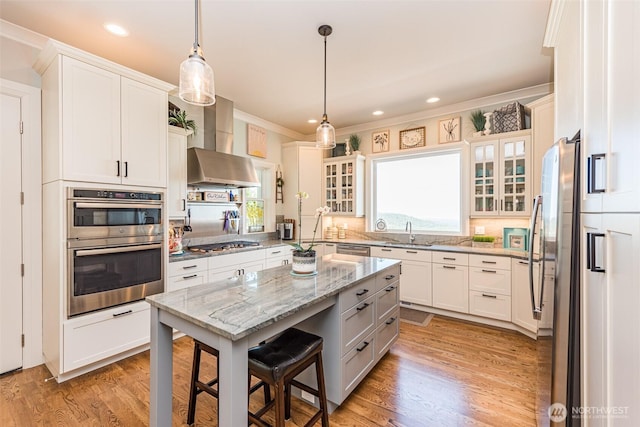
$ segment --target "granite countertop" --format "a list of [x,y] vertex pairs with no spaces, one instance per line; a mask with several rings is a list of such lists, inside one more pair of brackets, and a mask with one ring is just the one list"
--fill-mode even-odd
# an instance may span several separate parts
[[[518,250],[499,248],[481,248],[468,246],[436,245],[411,244],[399,242],[383,241],[359,239],[350,239],[328,240],[325,239],[316,241],[319,243],[326,243],[362,245],[394,248],[451,252],[485,255],[504,256],[519,259],[528,259],[528,252]],[[223,251],[207,253],[196,253],[186,250],[183,254],[177,255],[170,255],[169,262],[197,259],[204,257],[223,255],[254,250],[265,249],[289,244],[285,241],[275,240],[260,241],[261,246],[256,246],[241,248],[230,249]],[[538,255],[534,253],[534,259],[538,260]]]
[[396,260],[333,254],[318,258],[318,275],[308,277],[295,277],[291,275],[291,265],[283,266],[245,275],[165,293],[153,295],[145,298],[150,304],[215,333],[235,341],[271,324],[334,295],[400,262]]

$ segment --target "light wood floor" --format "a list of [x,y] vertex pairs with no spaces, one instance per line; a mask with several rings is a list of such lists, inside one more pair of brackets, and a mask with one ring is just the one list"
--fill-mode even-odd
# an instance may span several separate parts
[[[400,338],[390,351],[345,402],[330,417],[331,426],[530,426],[535,425],[534,415],[536,351],[536,342],[517,333],[436,316],[425,328],[402,322]],[[144,426],[149,424],[149,351],[60,384],[53,381],[43,382],[50,375],[44,365],[0,377],[0,426]],[[185,425],[192,354],[192,340],[186,337],[175,341],[174,349],[173,425]],[[198,399],[196,426],[217,425],[214,399],[202,393]],[[306,404],[294,399],[291,426],[304,425],[311,410]],[[215,365],[203,361],[203,375]],[[260,393],[255,393],[252,405],[261,399]]]

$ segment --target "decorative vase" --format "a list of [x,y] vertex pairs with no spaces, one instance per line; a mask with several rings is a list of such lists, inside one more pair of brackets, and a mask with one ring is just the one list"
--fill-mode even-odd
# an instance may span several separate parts
[[316,272],[316,250],[305,251],[301,251],[295,250],[292,253],[293,257],[292,268],[292,272],[296,274],[312,274]]
[[493,112],[486,112],[488,113],[484,113],[484,115],[486,119],[485,124],[484,135],[488,135],[492,133],[493,129],[492,128],[492,123],[493,125],[492,118]]

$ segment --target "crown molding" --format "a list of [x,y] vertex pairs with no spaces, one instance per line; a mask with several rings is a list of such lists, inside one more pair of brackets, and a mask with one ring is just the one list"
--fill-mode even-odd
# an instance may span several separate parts
[[0,37],[9,39],[26,45],[38,49],[43,49],[49,39],[48,37],[14,24],[5,20],[0,19]]
[[305,139],[305,135],[282,126],[258,117],[250,114],[238,109],[234,108],[234,119],[240,120],[259,126],[268,130],[276,133],[282,135],[298,140]]
[[558,32],[561,24],[562,16],[566,0],[552,0],[549,11],[545,33],[543,41],[543,47],[550,47],[552,48],[556,46],[556,41]]

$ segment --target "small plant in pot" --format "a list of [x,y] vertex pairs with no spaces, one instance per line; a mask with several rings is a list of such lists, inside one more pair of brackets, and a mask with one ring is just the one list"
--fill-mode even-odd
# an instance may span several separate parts
[[482,110],[476,110],[471,112],[470,119],[476,131],[473,135],[476,136],[481,136],[485,127],[486,120],[486,116]]
[[192,130],[194,135],[196,134],[197,128],[195,121],[191,119],[187,119],[187,114],[185,110],[169,110],[169,116],[168,123],[173,126],[180,127],[186,130]]
[[301,227],[301,222],[302,200],[308,198],[309,194],[303,191],[301,191],[295,194],[298,201],[298,243],[289,244],[294,247],[293,253],[292,274],[297,275],[312,275],[316,274],[316,251],[312,249],[315,245],[315,239],[317,230],[321,217],[331,212],[330,208],[326,206],[317,208],[315,213],[316,221],[311,242],[306,249],[302,246]]
[[492,248],[494,247],[495,237],[491,236],[477,235],[472,237],[472,247]]
[[349,137],[349,144],[354,153],[357,154],[359,153],[359,149],[361,141],[360,135],[356,134],[351,134]]

